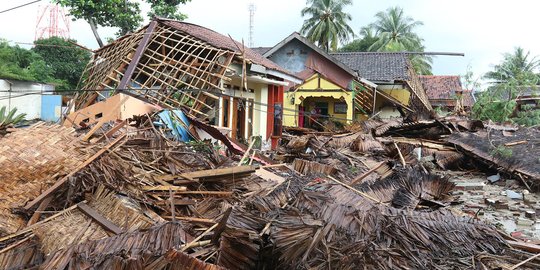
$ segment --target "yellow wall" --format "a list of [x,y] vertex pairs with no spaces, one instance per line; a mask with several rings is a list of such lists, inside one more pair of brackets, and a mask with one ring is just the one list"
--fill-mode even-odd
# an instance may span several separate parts
[[399,101],[403,104],[408,106],[409,104],[411,93],[406,89],[383,89],[382,91]]
[[309,78],[300,86],[296,89],[307,90],[313,90],[317,89],[330,90],[337,90],[342,89],[341,87],[329,81],[328,81],[321,77],[320,80],[320,89],[319,86],[319,82],[318,78],[319,76],[320,75],[316,74]]

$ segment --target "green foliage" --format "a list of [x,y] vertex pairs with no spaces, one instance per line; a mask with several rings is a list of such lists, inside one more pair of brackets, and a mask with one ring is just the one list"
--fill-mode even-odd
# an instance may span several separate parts
[[16,124],[24,120],[26,114],[16,114],[17,110],[18,109],[14,108],[8,112],[6,114],[6,107],[4,106],[0,108],[0,130],[4,129],[9,126],[12,125]]
[[10,46],[6,40],[0,40],[0,78],[9,79],[28,81],[34,81],[45,82],[52,81],[51,72],[47,68],[43,58],[38,54],[30,50],[27,50],[18,46]]
[[179,12],[178,8],[180,4],[185,4],[191,0],[170,0],[166,1],[158,0],[145,0],[151,4],[151,10],[148,14],[149,17],[158,16],[156,17],[161,17],[178,20],[185,20],[187,17],[187,15]]
[[[69,8],[70,15],[77,19],[82,19],[89,22],[93,21],[97,25],[102,26],[119,27],[118,35],[123,35],[133,31],[139,27],[143,20],[140,8],[140,1],[126,0],[109,0],[105,1],[95,0],[54,0],[52,1],[65,7]],[[191,0],[167,0],[163,1],[151,0],[144,0],[151,5],[151,10],[148,15],[164,17],[175,19],[185,19],[186,15],[179,13],[178,6]]]
[[350,36],[354,36],[354,32],[348,24],[348,22],[352,19],[351,15],[343,11],[344,7],[352,4],[352,0],[307,0],[308,7],[305,7],[301,12],[302,17],[308,17],[304,22],[301,28],[300,32],[306,36],[309,40],[313,42],[323,49],[327,51],[331,50],[336,51],[339,43],[344,43],[348,41]]
[[480,120],[491,120],[495,122],[505,122],[510,120],[510,117],[515,109],[516,103],[514,100],[510,101],[502,101],[495,98],[490,92],[484,91],[486,92],[481,93],[477,101],[474,105],[472,109],[473,117]]
[[[374,29],[378,40],[372,44],[369,49],[371,51],[383,51],[392,52],[407,51],[422,52],[426,49],[423,45],[423,40],[419,35],[414,32],[416,28],[424,24],[420,21],[416,21],[411,17],[406,16],[402,8],[398,7],[391,7],[384,12],[380,12],[375,15],[376,21],[368,26]],[[428,75],[432,74],[431,69],[432,57],[424,55],[412,55],[410,58],[413,66],[418,74]]]
[[36,46],[32,50],[41,56],[44,60],[45,68],[51,72],[50,76],[56,79],[59,83],[56,88],[58,90],[71,90],[76,89],[77,85],[86,65],[90,61],[91,53],[73,44],[77,42],[73,40],[68,41],[58,37],[52,37],[47,39],[40,39],[35,42]]
[[536,106],[530,104],[528,105],[523,105],[521,106],[521,110],[517,112],[517,116],[512,120],[517,124],[525,126],[536,126],[540,125],[540,109],[535,108]]
[[535,73],[540,65],[540,60],[536,57],[531,57],[530,52],[526,52],[522,47],[516,47],[513,53],[507,53],[503,54],[504,58],[502,62],[494,67],[494,70],[489,72],[484,75],[484,78],[489,80],[492,85],[505,84],[513,80],[520,82],[526,80],[534,80],[538,81],[538,75]]
[[68,7],[70,15],[77,19],[82,19],[88,21],[92,21],[96,24],[102,26],[119,27],[120,29],[118,33],[120,36],[136,29],[142,21],[141,12],[138,3],[132,1],[122,0],[110,0],[106,1],[92,0],[54,0],[52,1],[61,5],[61,6]]
[[[424,52],[425,48],[423,44],[423,39],[414,32],[416,28],[424,24],[420,21],[416,21],[412,18],[405,15],[403,9],[399,7],[392,7],[383,12],[379,12],[375,15],[376,21],[362,28],[360,34],[361,38],[343,46],[339,51],[368,51],[391,52],[411,51],[412,52]],[[413,66],[417,73],[425,75],[432,75],[432,57],[420,54],[414,54],[409,57]]]
[[480,95],[476,103],[473,108],[473,116],[481,120],[491,120],[497,122],[511,121],[515,123],[526,125],[535,125],[540,123],[539,112],[528,106],[522,106],[522,111],[516,111],[516,99],[524,93],[536,91],[539,80],[538,74],[535,73],[540,65],[539,61],[534,57],[531,58],[529,52],[525,53],[522,48],[516,48],[513,53],[506,53],[502,62],[494,67],[494,70],[487,73],[484,77],[490,81],[490,87]]
[[377,41],[377,37],[375,36],[372,28],[368,27],[363,27],[360,32],[360,38],[356,39],[340,48],[339,51],[344,52],[362,52],[369,51],[369,48]]
[[490,154],[493,156],[497,158],[500,158],[507,159],[513,156],[513,152],[512,149],[503,145],[500,145],[491,149]]

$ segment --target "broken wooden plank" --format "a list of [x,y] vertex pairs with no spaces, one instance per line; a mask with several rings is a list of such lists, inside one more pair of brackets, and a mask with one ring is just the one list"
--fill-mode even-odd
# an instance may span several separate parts
[[119,234],[122,233],[122,229],[100,214],[95,210],[83,202],[78,204],[78,207],[80,211],[90,217],[105,229],[115,234]]
[[42,211],[45,210],[51,201],[52,200],[52,196],[48,196],[50,197],[45,198],[40,204],[30,219],[27,224],[27,226],[29,226],[36,223],[39,219]]
[[204,178],[210,178],[228,176],[232,176],[255,172],[258,166],[247,165],[241,166],[225,168],[217,169],[205,170],[193,172],[185,173],[181,174],[181,176],[187,179],[195,179],[200,180]]
[[525,140],[520,140],[522,141],[518,141],[506,143],[503,145],[508,146],[513,146],[523,144],[525,144],[529,141]]
[[232,196],[233,194],[233,192],[225,191],[179,191],[174,194],[181,195],[200,195],[219,196]]
[[516,249],[517,249],[533,253],[540,253],[540,245],[537,245],[529,243],[519,241],[515,241],[507,240],[507,243],[512,247]]
[[150,191],[170,191],[168,190],[177,191],[186,191],[187,189],[187,187],[183,186],[169,186],[162,185],[158,186],[146,186],[142,187],[142,190],[149,192]]
[[214,244],[218,244],[219,238],[220,236],[226,228],[227,221],[231,213],[233,208],[231,207],[229,207],[225,212],[214,232],[213,236],[212,241]]
[[98,158],[104,153],[106,152],[112,147],[123,139],[125,138],[126,134],[123,134],[113,141],[106,146],[101,149],[70,173],[68,174],[58,181],[52,186],[42,193],[32,201],[25,206],[23,209],[28,210],[32,208],[39,203],[44,199],[49,196],[59,188],[66,182],[68,181],[70,177],[74,175],[82,169]]
[[[211,225],[216,224],[216,222],[214,220],[210,219],[200,218],[176,216],[177,217],[174,217],[177,220],[187,221],[189,222],[206,224]],[[172,220],[173,217],[172,216],[163,216],[164,219]]]
[[113,137],[111,136],[118,131],[127,124],[127,121],[125,120],[118,123],[112,128],[108,131],[101,137],[95,142],[100,142],[107,138]]
[[85,136],[81,139],[84,141],[88,141],[89,138],[100,128],[107,122],[110,121],[107,119],[110,119],[111,115],[115,114],[118,108],[124,104],[130,97],[131,96],[126,95],[114,106],[106,116],[102,117],[100,121],[93,126],[91,130],[87,132]]

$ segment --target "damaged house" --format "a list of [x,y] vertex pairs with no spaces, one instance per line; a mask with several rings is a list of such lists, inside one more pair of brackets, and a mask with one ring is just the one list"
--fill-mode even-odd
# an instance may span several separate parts
[[419,76],[425,91],[432,106],[440,108],[449,111],[458,110],[458,111],[471,109],[474,103],[474,99],[471,90],[463,89],[460,78],[459,76],[424,75]]
[[358,79],[356,72],[341,63],[324,51],[316,46],[298,33],[294,32],[272,48],[257,48],[266,57],[302,79],[302,83],[294,85],[285,91],[284,102],[284,108],[287,113],[284,117],[284,125],[295,127],[319,127],[328,122],[339,122],[344,124],[356,119],[364,119],[372,113],[373,90],[368,82]]
[[[414,70],[406,54],[394,52],[340,52],[338,53],[331,53],[332,56],[350,68],[358,73],[361,77],[373,82],[376,86],[377,93],[374,99],[374,110],[382,118],[396,117],[413,112],[425,116],[432,110],[432,108],[419,77]],[[399,102],[391,102],[392,98]]]
[[[287,81],[300,82],[294,75],[233,39],[198,25],[164,19],[154,19],[150,24],[131,34],[124,36],[95,52],[93,59],[85,71],[84,92],[77,97],[74,105],[76,110],[84,108],[109,96],[121,93],[166,108],[181,108],[191,117],[200,119],[218,127],[231,138],[246,141],[252,136],[260,136],[265,141],[272,138],[274,146],[281,134],[282,100],[284,87],[288,85]],[[93,116],[79,117],[83,120],[90,118],[98,119],[103,115],[99,113]],[[109,90],[108,95],[102,94],[104,90]],[[74,126],[81,124],[75,121]]]

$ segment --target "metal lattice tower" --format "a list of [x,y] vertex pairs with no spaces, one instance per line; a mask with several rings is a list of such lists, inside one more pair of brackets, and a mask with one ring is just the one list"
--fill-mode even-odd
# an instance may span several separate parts
[[35,32],[35,40],[41,39],[41,38],[60,37],[67,39],[70,37],[70,27],[69,20],[66,15],[63,8],[58,5],[50,4],[48,5],[40,7],[38,13]]
[[254,47],[254,41],[253,37],[254,33],[254,17],[256,8],[254,3],[250,3],[248,7],[249,13],[249,30],[248,45],[250,48]]

